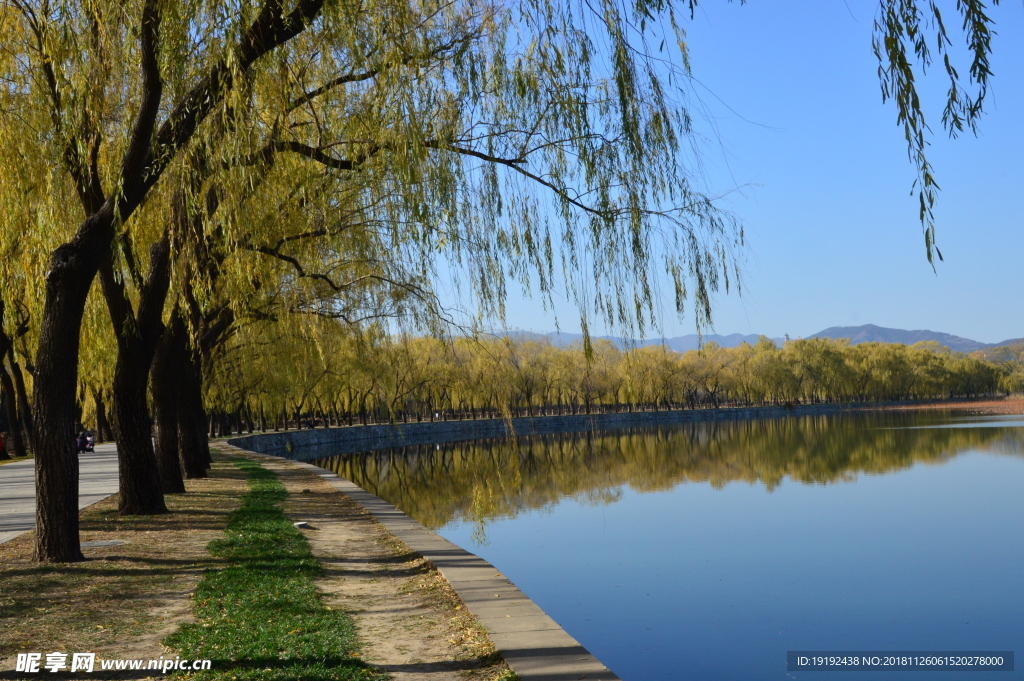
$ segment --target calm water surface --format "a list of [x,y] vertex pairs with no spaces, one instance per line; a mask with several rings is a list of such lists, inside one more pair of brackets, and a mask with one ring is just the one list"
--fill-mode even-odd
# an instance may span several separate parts
[[[1019,418],[931,415],[856,415],[688,425],[614,432],[442,445],[333,457],[319,462],[396,505],[450,540],[492,562],[579,641],[626,681],[653,679],[719,680],[854,679],[858,672],[786,672],[786,650],[1014,650],[1024,656],[1024,423]],[[871,672],[869,679],[1024,679],[1022,658],[1015,672]]]

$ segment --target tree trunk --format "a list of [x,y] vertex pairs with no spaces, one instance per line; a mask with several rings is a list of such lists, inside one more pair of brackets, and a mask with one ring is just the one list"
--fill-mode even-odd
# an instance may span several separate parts
[[17,393],[19,419],[27,442],[32,440],[34,429],[34,422],[23,375],[20,365],[16,360],[12,349],[9,355],[9,359],[11,367],[11,373]]
[[151,377],[156,435],[155,450],[163,493],[185,493],[179,454],[177,364],[173,355],[176,348],[171,325],[165,332],[158,344],[151,371]]
[[29,404],[29,394],[25,387],[25,378],[22,373],[22,368],[14,357],[14,351],[12,348],[7,356],[10,363],[10,374],[14,381],[14,388],[17,393],[17,413],[18,421],[22,424],[23,442],[32,442],[32,432],[35,428],[32,416],[32,409]]
[[35,455],[36,485],[36,529],[35,560],[42,562],[73,562],[85,560],[80,548],[78,502],[79,468],[74,428],[81,324],[86,300],[100,260],[108,249],[112,235],[112,215],[100,212],[87,219],[72,242],[54,249],[46,279],[45,305],[40,323],[34,380],[34,433],[32,448]]
[[169,284],[169,238],[167,234],[152,246],[149,271],[140,291],[140,299],[137,316],[133,311],[123,283],[115,278],[110,255],[105,258],[100,269],[101,284],[118,343],[118,351],[113,386],[113,403],[117,429],[119,480],[119,513],[123,515],[151,515],[167,513],[153,441],[147,399],[149,377],[156,346],[163,332],[162,313]]
[[5,443],[14,457],[18,458],[27,456],[18,414],[15,388],[10,376],[0,357],[0,387],[3,393],[3,401],[8,423],[9,437],[5,439]]
[[119,513],[123,515],[154,515],[168,512],[163,499],[162,484],[153,445],[147,403],[147,388],[150,365],[149,358],[127,349],[119,351],[114,380],[114,411],[118,426]]
[[[12,427],[10,423],[15,422],[17,417],[16,410],[11,408],[12,390],[8,387],[12,384],[0,359],[0,379],[7,379],[5,380],[0,380],[0,403],[4,409],[4,413],[8,425],[6,431],[13,432],[17,427],[16,425]],[[0,429],[0,460],[9,460],[12,458],[8,449],[8,443],[13,447],[13,443],[9,443],[10,437],[4,437],[3,429]]]
[[[179,367],[179,387],[178,420],[179,451],[186,479],[206,478],[209,459],[206,418],[203,409],[201,379],[201,373],[195,351],[185,347],[187,340],[183,335],[179,347],[182,351]],[[181,319],[182,329],[185,325]]]
[[115,439],[107,415],[105,402],[101,391],[94,390],[93,394],[96,411],[96,427],[95,442],[100,443],[108,441],[112,441]]

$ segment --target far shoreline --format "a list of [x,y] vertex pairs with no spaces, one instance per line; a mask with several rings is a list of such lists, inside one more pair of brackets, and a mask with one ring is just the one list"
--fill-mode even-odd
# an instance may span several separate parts
[[837,403],[788,404],[784,406],[730,407],[652,411],[610,412],[524,417],[475,419],[347,426],[239,434],[225,439],[227,444],[248,450],[303,461],[315,460],[324,447],[329,447],[338,455],[425,444],[437,445],[464,441],[536,435],[603,431],[646,426],[663,426],[691,422],[748,420],[902,410],[940,410],[979,414],[1024,414],[1024,395],[1004,398],[963,399],[884,403]]
[[979,415],[1024,415],[1024,396],[1013,395],[1003,398],[957,399],[937,401],[917,404],[890,404],[881,403],[864,409],[898,411],[954,410]]

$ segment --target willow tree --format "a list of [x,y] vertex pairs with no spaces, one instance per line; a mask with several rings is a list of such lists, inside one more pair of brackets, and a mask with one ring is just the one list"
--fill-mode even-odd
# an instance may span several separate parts
[[[77,197],[78,217],[65,209],[43,216],[42,224],[7,225],[15,233],[47,230],[44,239],[57,242],[45,274],[45,300],[40,311],[34,397],[37,425],[34,435],[37,476],[37,559],[44,561],[81,560],[77,518],[78,467],[73,444],[80,328],[86,298],[100,263],[107,257],[118,230],[127,223],[182,148],[188,144],[211,111],[223,102],[235,81],[267,53],[309,27],[323,3],[302,1],[288,11],[273,1],[255,10],[232,13],[225,23],[221,7],[166,5],[152,0],[126,5],[122,3],[28,2],[14,0],[3,5],[5,44],[3,106],[5,143],[20,136],[36,143],[35,153],[25,156],[40,173],[53,176],[53,165],[61,169],[54,198]],[[25,194],[5,197],[7,202],[23,199]]]
[[[936,254],[941,261],[942,255],[936,244],[934,209],[939,189],[934,168],[928,158],[927,151],[932,130],[927,121],[931,114],[925,108],[917,85],[933,66],[947,81],[947,93],[940,117],[943,129],[954,138],[967,131],[975,134],[983,114],[990,79],[993,75],[990,62],[995,32],[989,5],[998,6],[1001,0],[957,0],[955,6],[943,8],[937,0],[880,0],[874,26],[873,48],[878,61],[883,100],[892,100],[897,109],[897,122],[903,129],[907,143],[908,156],[916,171],[914,186],[919,206],[919,218],[923,226],[926,252],[930,263]],[[962,41],[951,39],[952,16],[961,25]],[[961,60],[958,51],[966,54],[966,67],[957,68]]]
[[[587,313],[596,311],[613,321],[645,325],[656,290],[651,272],[658,259],[670,272],[678,308],[689,293],[702,320],[710,318],[709,296],[730,264],[730,250],[742,236],[687,173],[692,131],[686,108],[685,49],[679,34],[666,36],[674,56],[662,61],[645,49],[663,39],[658,27],[676,24],[671,8],[663,3],[557,5],[531,0],[511,6],[485,2],[344,2],[267,0],[258,6],[225,3],[97,2],[10,0],[2,5],[3,50],[2,141],[22,153],[2,201],[13,209],[33,190],[43,201],[33,218],[4,226],[4,241],[26,238],[51,256],[28,274],[46,293],[33,313],[38,322],[34,401],[38,500],[36,557],[42,561],[81,560],[77,537],[77,466],[73,446],[80,330],[86,297],[115,240],[132,235],[138,211],[190,149],[207,154],[211,165],[229,178],[221,185],[241,191],[281,156],[294,156],[337,178],[360,176],[362,210],[392,224],[390,254],[409,263],[444,252],[462,267],[484,313],[500,314],[509,276],[550,297],[562,281]],[[301,279],[309,272],[281,249],[282,235],[228,219],[223,226],[226,241],[287,263]],[[283,174],[271,179],[280,187],[288,186]]]

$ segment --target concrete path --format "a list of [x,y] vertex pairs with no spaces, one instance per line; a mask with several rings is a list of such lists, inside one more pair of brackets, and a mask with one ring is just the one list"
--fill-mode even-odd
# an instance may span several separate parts
[[[35,488],[34,459],[0,465],[0,545],[35,527]],[[104,499],[118,490],[118,470],[116,444],[97,444],[95,452],[80,454],[79,509],[83,508]]]

